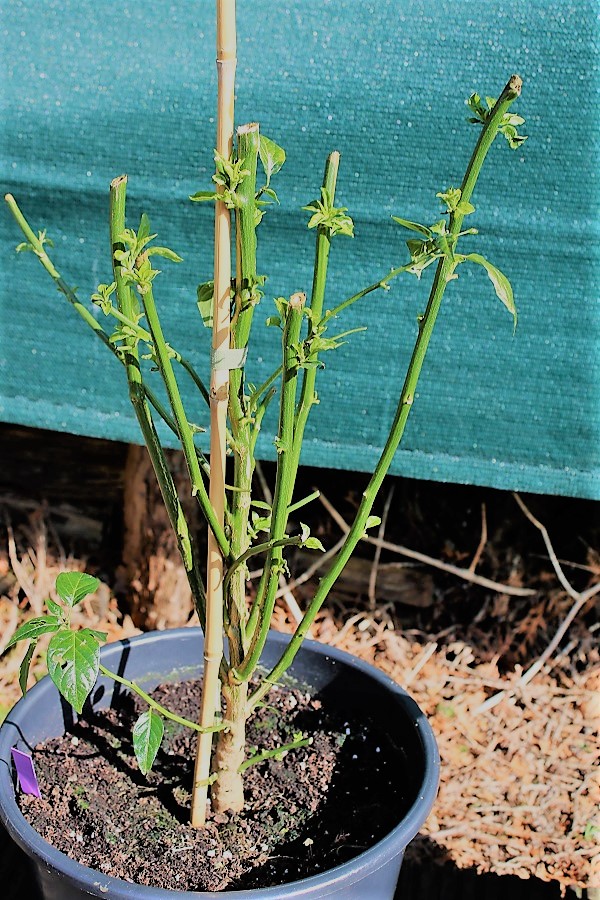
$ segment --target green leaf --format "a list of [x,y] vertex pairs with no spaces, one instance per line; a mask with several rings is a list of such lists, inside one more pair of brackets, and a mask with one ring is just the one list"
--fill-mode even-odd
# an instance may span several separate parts
[[47,653],[48,672],[53,682],[63,697],[80,714],[85,701],[97,679],[99,664],[99,644],[95,634],[87,628],[76,632],[69,629],[61,629],[50,640]]
[[5,651],[15,645],[16,643],[27,639],[35,642],[41,635],[56,631],[62,627],[62,619],[58,616],[54,615],[33,618],[21,625],[13,635],[5,648]]
[[45,602],[48,609],[51,614],[60,618],[64,617],[63,616],[63,610],[61,606],[53,600],[51,598],[47,598]]
[[155,255],[165,258],[173,262],[179,263],[183,261],[182,257],[181,257],[175,252],[168,248],[159,246],[150,248],[147,252],[148,257]]
[[164,732],[163,718],[151,709],[149,709],[141,714],[133,728],[133,744],[136,757],[142,774],[146,775],[151,769],[161,744]]
[[376,515],[370,515],[367,520],[365,527],[366,530],[373,527],[379,526],[381,523],[381,518]]
[[494,287],[497,296],[513,316],[515,329],[517,322],[517,313],[512,288],[509,280],[501,271],[480,254],[472,253],[466,255],[466,258],[484,267]]
[[459,189],[450,187],[447,191],[436,193],[436,197],[442,200],[442,201],[446,206],[448,212],[453,212],[457,207],[460,201],[462,191]]
[[266,187],[261,190],[261,194],[267,195],[269,197],[275,202],[279,205],[279,199],[277,194],[273,188]]
[[96,578],[85,573],[77,572],[66,572],[59,575],[56,581],[56,590],[60,597],[71,607],[73,607],[90,594],[94,593],[100,587],[100,581]]
[[269,327],[282,327],[282,322],[280,316],[271,315],[266,320],[266,325]]
[[214,281],[209,281],[198,286],[197,291],[197,304],[205,327],[212,328],[213,320],[213,307],[214,285]]
[[315,536],[311,536],[304,542],[304,546],[309,549],[319,550],[325,553],[325,548],[319,539]]
[[261,134],[259,138],[259,155],[264,169],[266,180],[266,187],[268,188],[271,177],[279,171],[285,162],[286,154],[282,148],[270,139]]
[[469,202],[465,200],[461,200],[456,207],[456,211],[466,216],[475,212],[475,206]]
[[431,239],[432,235],[431,229],[418,223],[398,217],[392,215],[392,219],[403,227],[419,233],[425,236],[426,238]]
[[30,665],[36,646],[35,642],[31,642],[23,659],[20,667],[19,676],[19,684],[23,696],[25,696],[27,689],[27,684]]
[[85,630],[92,635],[100,642],[106,642],[108,635],[108,633],[88,628]]
[[140,224],[137,235],[138,241],[142,241],[149,237],[150,233],[150,221],[148,216],[146,213],[142,213],[140,221]]
[[218,198],[218,194],[213,191],[199,191],[194,194],[189,196],[189,199],[194,202],[207,202],[216,200]]

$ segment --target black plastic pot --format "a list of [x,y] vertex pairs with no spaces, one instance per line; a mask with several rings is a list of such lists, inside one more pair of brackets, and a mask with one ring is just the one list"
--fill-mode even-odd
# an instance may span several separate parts
[[[373,847],[346,863],[317,875],[277,887],[216,893],[210,892],[178,892],[133,884],[104,875],[75,862],[43,840],[22,815],[16,803],[11,758],[12,746],[27,752],[44,739],[61,735],[65,729],[65,706],[49,678],[44,678],[15,706],[0,729],[0,819],[13,839],[30,856],[45,900],[76,900],[88,896],[121,900],[165,900],[170,897],[193,898],[230,895],[241,900],[316,898],[389,900],[393,898],[405,848],[421,827],[433,804],[438,786],[439,758],[434,736],[424,714],[401,688],[381,672],[346,653],[308,640],[297,656],[289,673],[295,682],[326,694],[328,703],[351,704],[354,716],[365,715],[390,734],[411,774],[412,805],[397,826]],[[106,646],[102,651],[103,664],[150,689],[165,680],[180,681],[197,677],[202,668],[202,638],[199,629],[179,629],[163,632],[154,632]],[[101,678],[91,694],[92,706],[97,709],[109,706],[120,689],[110,679]],[[289,636],[271,632],[261,663],[269,667],[278,659]]]

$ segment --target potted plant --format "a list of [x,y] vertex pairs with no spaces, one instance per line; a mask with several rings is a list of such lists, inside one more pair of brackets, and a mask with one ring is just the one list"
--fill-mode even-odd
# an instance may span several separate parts
[[[124,367],[129,393],[179,546],[202,629],[149,635],[100,650],[104,635],[89,629],[71,629],[70,610],[97,587],[95,578],[81,573],[62,573],[56,584],[57,596],[48,600],[48,615],[27,621],[14,635],[7,650],[20,641],[30,642],[20,673],[24,693],[35,640],[51,633],[47,656],[49,676],[19,703],[0,732],[0,813],[7,828],[35,859],[45,896],[163,897],[169,893],[159,886],[135,885],[74,863],[35,834],[17,809],[10,770],[10,753],[64,733],[69,714],[60,698],[76,711],[109,707],[124,687],[147,703],[134,724],[133,750],[143,776],[153,768],[167,725],[187,725],[198,737],[189,803],[192,829],[206,829],[207,810],[228,824],[244,809],[244,780],[252,764],[304,752],[312,737],[304,731],[277,745],[248,754],[247,724],[272,701],[273,689],[286,679],[330,696],[333,709],[345,710],[387,734],[399,760],[409,763],[407,801],[401,820],[351,861],[297,881],[288,874],[280,884],[239,892],[239,896],[293,897],[392,896],[404,847],[428,815],[437,786],[437,755],[429,727],[413,702],[387,678],[344,654],[304,641],[312,622],[365,531],[378,523],[372,507],[402,437],[433,328],[447,286],[465,261],[484,267],[500,300],[517,320],[509,279],[480,254],[458,252],[459,239],[477,231],[462,224],[474,211],[472,195],[487,152],[498,133],[515,149],[525,139],[516,131],[523,119],[508,111],[521,90],[521,79],[513,75],[497,100],[472,95],[467,103],[480,132],[461,185],[438,192],[444,213],[431,227],[394,216],[396,223],[414,233],[407,243],[410,260],[331,308],[326,306],[326,280],[331,243],[353,235],[353,223],[345,207],[336,205],[336,185],[340,156],[334,151],[327,160],[319,196],[305,207],[317,238],[312,291],[278,298],[266,324],[281,331],[281,362],[263,384],[253,385],[246,379],[249,339],[265,282],[257,267],[257,231],[268,204],[278,202],[271,182],[285,161],[285,152],[252,123],[238,128],[234,147],[233,100],[236,58],[234,0],[217,0],[218,117],[214,188],[197,192],[190,200],[215,204],[215,279],[198,287],[198,306],[204,322],[212,327],[210,383],[206,386],[192,364],[165,340],[154,296],[155,257],[178,263],[178,254],[157,244],[145,214],[136,230],[125,222],[127,176],[118,177],[109,185],[112,281],[100,284],[92,299],[116,326],[107,332],[56,269],[46,249],[51,243],[43,230],[35,234],[12,196],[5,198],[26,239],[17,249],[32,250],[68,301]],[[305,427],[317,397],[315,386],[324,353],[336,348],[352,331],[338,332],[334,325],[345,309],[374,291],[385,290],[400,273],[420,276],[431,266],[435,274],[425,312],[418,316],[416,340],[387,440],[341,550],[335,556],[290,640],[269,633],[277,586],[289,547],[324,548],[304,524],[291,534],[290,515],[315,498],[293,496]],[[190,488],[208,524],[208,564],[206,577],[154,423],[161,419],[178,438],[188,467]],[[276,481],[272,506],[254,498],[252,490],[256,442],[266,410],[279,392]],[[199,720],[175,713],[148,692],[161,681],[186,680],[202,673]],[[206,458],[195,441],[197,430],[184,406],[176,372],[190,377],[210,412],[210,455]],[[264,564],[259,586],[251,600],[246,596],[246,563],[259,554]],[[151,387],[150,367],[160,373],[168,399],[168,408]],[[198,887],[192,876],[184,885]]]

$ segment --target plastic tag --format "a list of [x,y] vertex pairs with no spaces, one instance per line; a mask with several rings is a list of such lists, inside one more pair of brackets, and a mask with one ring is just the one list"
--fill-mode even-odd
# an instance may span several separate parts
[[31,794],[38,797],[41,797],[40,789],[31,756],[13,747],[11,751],[21,789],[24,793]]

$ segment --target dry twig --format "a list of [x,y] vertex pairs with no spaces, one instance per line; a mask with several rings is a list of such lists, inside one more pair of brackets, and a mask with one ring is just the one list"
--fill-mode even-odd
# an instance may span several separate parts
[[[377,545],[372,563],[369,581],[368,592],[370,609],[374,610],[376,606],[376,598],[375,593],[378,569],[382,550],[381,545]],[[383,540],[385,536],[385,530],[390,507],[394,492],[394,486],[392,485],[387,495],[382,513],[381,521],[378,532],[378,536],[379,540]]]
[[[469,570],[446,563],[440,560],[391,542],[377,538],[366,536],[362,539],[369,543],[394,552],[454,575],[464,580],[503,594],[521,597],[533,595],[537,592],[529,588],[523,588],[499,583],[485,577],[477,575]],[[319,498],[327,510],[345,534],[349,531],[349,527],[341,515],[322,493]]]
[[481,517],[482,521],[481,528],[481,535],[480,540],[472,561],[468,569],[469,572],[474,573],[487,542],[488,537],[487,526],[486,507],[485,503],[481,503]]
[[577,592],[570,583],[564,574],[551,542],[547,529],[540,521],[535,518],[518,494],[514,493],[514,498],[526,517],[541,533],[548,551],[548,555],[558,579],[565,590],[575,601],[552,639],[539,657],[516,682],[509,691],[503,690],[493,695],[477,707],[476,713],[487,711],[495,707],[509,694],[513,694],[527,685],[543,667],[554,652],[576,616],[586,603],[596,594],[600,592],[600,581],[583,592]]

